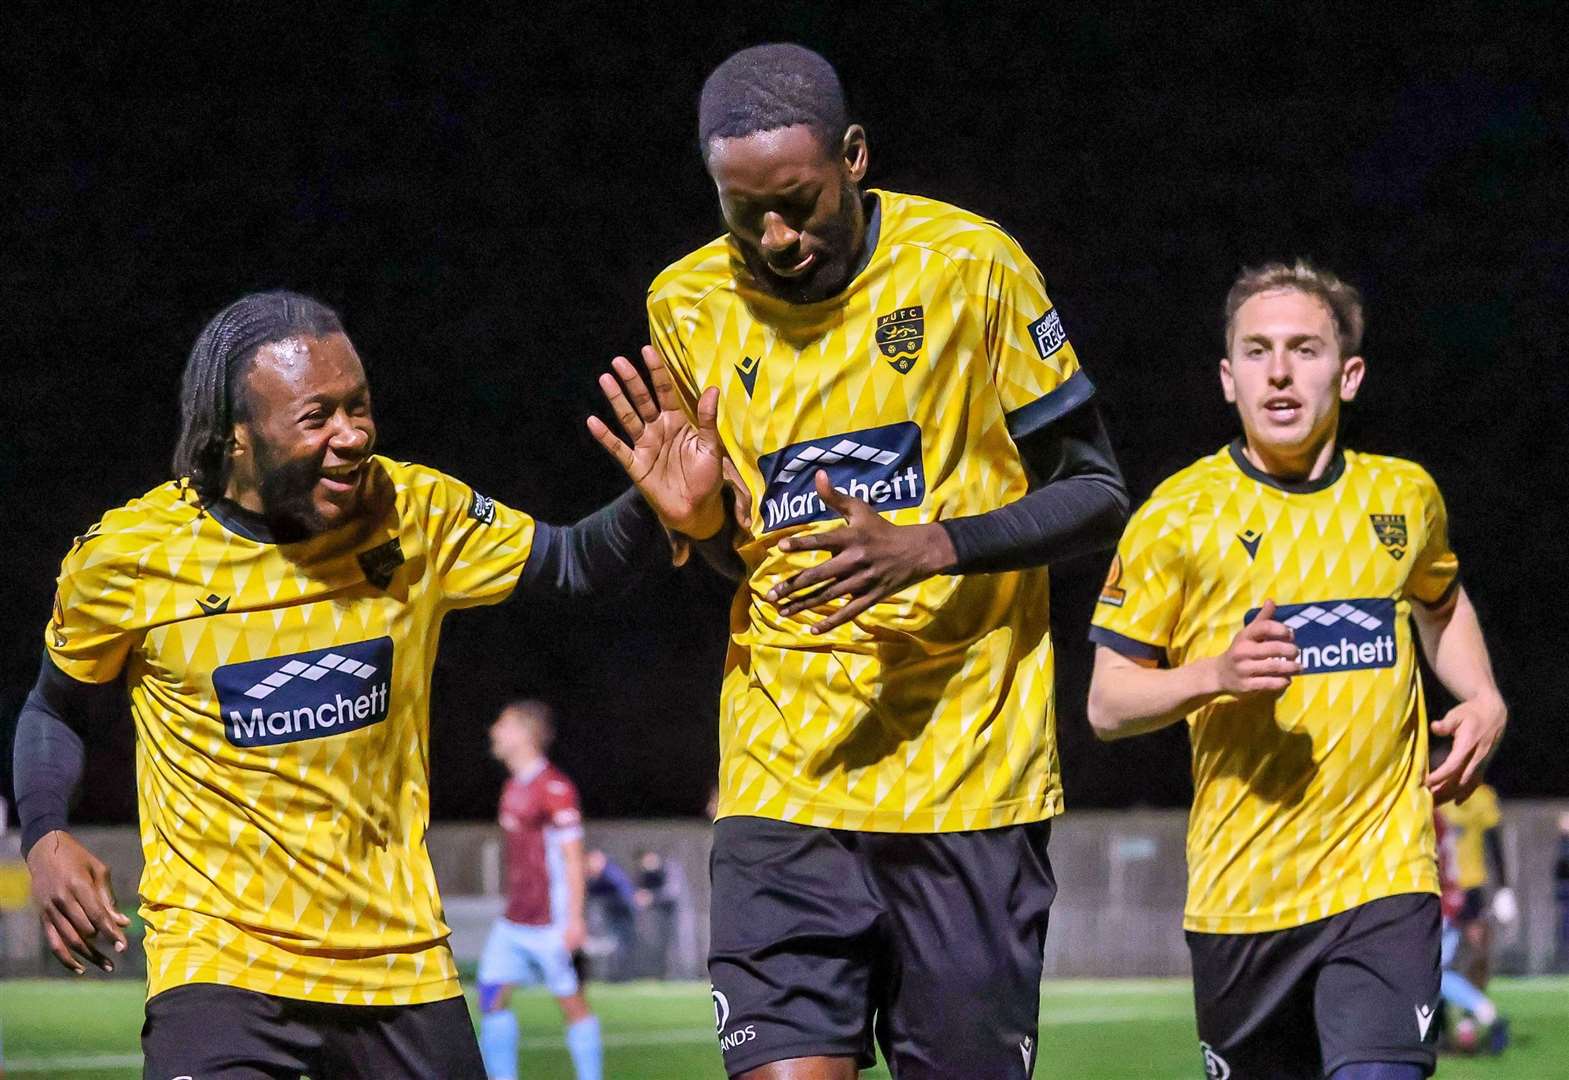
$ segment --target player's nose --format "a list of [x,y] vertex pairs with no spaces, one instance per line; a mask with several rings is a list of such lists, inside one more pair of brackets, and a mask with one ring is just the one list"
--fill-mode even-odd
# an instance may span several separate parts
[[352,418],[340,413],[336,420],[335,428],[330,441],[333,448],[340,452],[355,454],[360,453],[367,449],[373,436],[373,429],[366,424],[358,423]]
[[787,252],[799,243],[800,233],[789,226],[781,214],[771,210],[765,215],[761,244],[769,255]]

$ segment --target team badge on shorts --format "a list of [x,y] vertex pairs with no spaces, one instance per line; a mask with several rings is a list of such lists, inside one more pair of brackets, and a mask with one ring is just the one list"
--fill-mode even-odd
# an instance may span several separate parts
[[1408,544],[1408,533],[1404,514],[1371,514],[1370,520],[1379,541],[1397,562],[1405,556]]
[[1228,1080],[1231,1076],[1231,1070],[1227,1062],[1206,1042],[1200,1042],[1205,1069],[1205,1075],[1208,1080]]
[[879,349],[895,370],[902,374],[906,373],[914,366],[924,339],[924,312],[920,304],[899,309],[878,317],[875,332],[875,339]]

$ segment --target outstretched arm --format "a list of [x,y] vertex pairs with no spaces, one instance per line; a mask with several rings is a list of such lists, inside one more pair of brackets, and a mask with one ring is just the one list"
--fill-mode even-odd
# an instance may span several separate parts
[[1155,660],[1139,661],[1103,644],[1098,644],[1088,703],[1089,718],[1097,736],[1108,741],[1140,735],[1166,727],[1224,695],[1279,697],[1301,669],[1291,630],[1274,619],[1275,603],[1266,599],[1257,617],[1240,631],[1222,656],[1196,659],[1173,669],[1154,668]]
[[630,488],[612,502],[568,527],[537,522],[533,543],[518,583],[518,592],[545,591],[573,597],[614,594],[642,576],[668,564],[669,545],[656,516],[636,490]]
[[84,972],[83,960],[111,972],[114,965],[104,948],[123,953],[127,945],[122,928],[130,922],[116,907],[108,868],[67,832],[69,802],[81,779],[85,757],[82,734],[116,711],[124,691],[118,682],[102,686],[78,682],[61,672],[46,655],[37,681],[19,714],[14,750],[14,772],[24,854],[30,872],[32,896],[39,910],[48,945],[61,964],[79,975]]
[[1436,802],[1465,801],[1481,782],[1485,766],[1496,749],[1507,722],[1507,710],[1497,686],[1476,612],[1463,587],[1457,587],[1449,601],[1436,609],[1414,602],[1413,615],[1425,655],[1437,678],[1459,703],[1444,716],[1431,724],[1432,733],[1453,738],[1452,750],[1426,780]]

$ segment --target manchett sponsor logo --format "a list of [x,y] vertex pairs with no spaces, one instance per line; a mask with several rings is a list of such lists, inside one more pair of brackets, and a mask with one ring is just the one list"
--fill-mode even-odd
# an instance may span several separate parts
[[267,746],[340,734],[380,723],[388,714],[394,644],[388,636],[373,640],[220,667],[213,672],[213,682],[229,742],[240,747]]
[[796,443],[758,458],[765,485],[762,508],[765,532],[834,517],[835,513],[825,505],[815,489],[815,475],[819,468],[826,471],[835,489],[868,503],[878,512],[919,505],[926,495],[920,427],[911,421]]
[[[1278,606],[1274,619],[1292,630],[1300,653],[1299,659],[1305,675],[1390,667],[1396,663],[1395,602],[1386,598],[1365,598],[1361,599],[1333,600]],[[1259,611],[1254,608],[1245,615],[1244,624],[1251,623]]]

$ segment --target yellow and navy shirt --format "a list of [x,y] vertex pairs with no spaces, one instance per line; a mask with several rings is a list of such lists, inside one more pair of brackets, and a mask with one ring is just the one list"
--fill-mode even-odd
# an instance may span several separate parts
[[824,553],[780,551],[783,537],[835,527],[837,519],[814,492],[814,473],[824,468],[834,484],[901,526],[990,511],[1026,495],[1028,483],[1014,440],[1079,406],[1092,394],[1039,273],[1015,241],[993,223],[941,202],[877,190],[876,240],[863,268],[839,295],[815,304],[792,305],[759,289],[729,237],[717,239],[666,269],[651,285],[648,300],[652,338],[667,359],[690,411],[705,387],[720,387],[720,437],[753,498],[753,524],[737,543],[748,574],[736,596],[722,700],[720,813],[866,831],[933,832],[984,828],[1045,819],[1061,811],[1046,570],[931,578],[894,595],[830,634],[811,635],[818,612],[787,619],[764,597],[771,587],[825,557]]
[[1484,842],[1486,833],[1501,823],[1501,809],[1496,791],[1488,784],[1479,785],[1464,804],[1446,803],[1438,809],[1454,839],[1456,883],[1463,891],[1478,888],[1490,883]]
[[1221,697],[1189,717],[1195,792],[1187,839],[1189,885],[1184,926],[1200,933],[1254,933],[1301,925],[1385,896],[1437,890],[1432,798],[1423,785],[1427,757],[1424,706],[1410,615],[1412,603],[1440,606],[1457,584],[1457,560],[1448,545],[1445,508],[1432,478],[1413,462],[1346,451],[1317,482],[1280,482],[1252,466],[1236,442],[1165,480],[1129,522],[1096,608],[1090,638],[1127,655],[1176,666],[1222,654],[1267,598],[1277,602],[1275,619],[1293,629],[1303,671],[1278,700]]
[[150,995],[188,983],[215,983],[296,999],[368,1005],[413,1004],[449,998],[460,992],[425,839],[429,817],[428,719],[431,673],[444,612],[500,600],[512,592],[531,549],[535,523],[437,471],[376,457],[369,463],[368,513],[355,522],[300,543],[272,545],[234,530],[203,509],[190,489],[172,481],[107,514],[65,557],[46,645],[54,664],[77,681],[102,684],[123,676],[132,701],[144,872],[140,883]]

